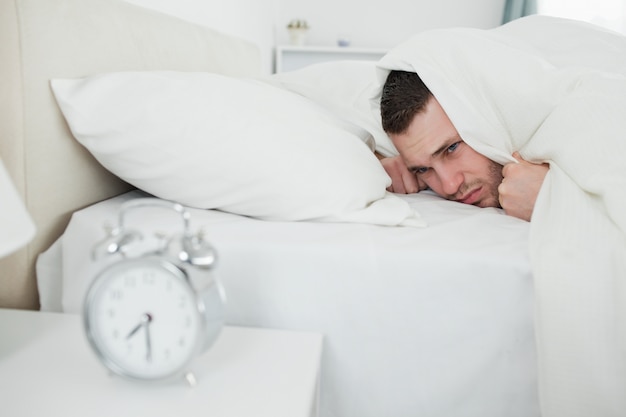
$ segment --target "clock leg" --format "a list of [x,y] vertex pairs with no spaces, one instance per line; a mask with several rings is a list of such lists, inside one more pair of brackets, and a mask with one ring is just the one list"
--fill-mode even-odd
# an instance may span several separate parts
[[184,378],[188,385],[192,388],[194,388],[197,384],[197,380],[194,374],[190,371],[189,371],[184,374]]

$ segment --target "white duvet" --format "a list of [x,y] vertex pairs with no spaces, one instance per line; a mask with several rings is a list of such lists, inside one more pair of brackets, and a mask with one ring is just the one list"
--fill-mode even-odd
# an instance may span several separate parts
[[[532,315],[532,280],[527,250],[529,223],[504,215],[500,209],[482,209],[441,199],[429,192],[398,196],[422,215],[429,226],[425,228],[388,227],[351,223],[265,221],[214,210],[189,209],[191,231],[204,230],[218,254],[218,271],[227,296],[226,323],[230,325],[313,331],[325,335],[321,368],[319,417],[539,417]],[[104,225],[117,226],[122,203],[147,196],[140,191],[133,191],[75,212],[61,239],[37,260],[38,286],[43,310],[81,313],[85,293],[92,278],[108,263],[106,257],[92,262],[92,248],[105,237]],[[145,237],[132,250],[140,253],[163,243],[154,234],[169,236],[180,233],[181,223],[177,214],[160,208],[140,210],[126,218],[125,224]]]
[[530,252],[536,292],[536,332],[539,357],[539,383],[543,417],[626,416],[626,37],[582,23],[533,15],[492,30],[450,29],[425,32],[398,46],[379,62],[381,84],[391,68],[418,72],[443,107],[464,140],[479,152],[501,163],[512,161],[511,152],[519,150],[523,158],[535,162],[548,162],[550,167],[536,204],[531,223]]

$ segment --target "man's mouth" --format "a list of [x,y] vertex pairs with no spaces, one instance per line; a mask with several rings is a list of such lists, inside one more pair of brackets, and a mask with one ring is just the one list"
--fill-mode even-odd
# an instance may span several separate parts
[[477,188],[471,191],[461,198],[457,199],[457,201],[466,204],[474,204],[479,201],[481,194],[482,187]]

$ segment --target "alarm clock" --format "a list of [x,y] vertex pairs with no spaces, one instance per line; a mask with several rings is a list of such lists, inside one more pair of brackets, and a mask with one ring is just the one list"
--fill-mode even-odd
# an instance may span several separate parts
[[[195,378],[188,368],[193,359],[208,349],[217,339],[222,329],[225,301],[223,289],[215,274],[216,252],[201,233],[192,234],[189,229],[190,213],[180,204],[154,198],[141,198],[125,202],[120,209],[118,226],[110,231],[107,237],[93,248],[94,261],[106,264],[94,278],[86,293],[83,311],[84,330],[90,345],[99,359],[109,370],[118,375],[139,381],[161,381],[183,376],[193,385]],[[180,214],[182,219],[182,232],[167,239],[162,238],[156,248],[142,250],[143,233],[125,228],[124,221],[128,211],[153,207],[169,208]]]

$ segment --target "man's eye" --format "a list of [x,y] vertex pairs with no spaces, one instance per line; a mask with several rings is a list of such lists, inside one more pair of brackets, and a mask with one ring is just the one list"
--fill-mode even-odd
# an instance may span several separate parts
[[448,147],[447,150],[448,153],[454,152],[458,147],[460,143],[461,142],[456,142]]
[[426,167],[419,167],[414,170],[415,174],[423,174],[427,172],[428,170],[428,168]]

